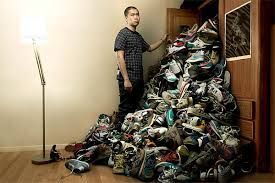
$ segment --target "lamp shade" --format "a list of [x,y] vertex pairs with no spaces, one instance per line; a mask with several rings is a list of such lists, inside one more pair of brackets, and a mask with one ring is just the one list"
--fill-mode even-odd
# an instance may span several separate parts
[[47,36],[46,23],[45,18],[41,17],[32,17],[28,16],[30,17],[22,17],[21,20],[21,37],[23,42],[31,42],[33,38],[37,42],[44,42],[47,40]]

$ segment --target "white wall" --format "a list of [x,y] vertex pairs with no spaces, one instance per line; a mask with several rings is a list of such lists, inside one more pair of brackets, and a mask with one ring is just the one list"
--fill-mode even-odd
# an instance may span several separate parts
[[[118,89],[116,79],[116,59],[113,50],[114,39],[118,31],[125,26],[123,12],[126,7],[131,5],[135,6],[140,10],[141,18],[141,23],[138,30],[149,43],[159,40],[166,30],[166,7],[178,8],[183,0],[180,0],[92,0],[0,0],[0,87],[0,151],[41,149],[42,140],[42,106],[41,101],[42,91],[38,72],[31,44],[25,44],[21,43],[20,24],[21,18],[27,16],[43,16],[47,22],[48,42],[39,45],[39,49],[46,80],[46,144],[65,144],[82,138],[101,112],[110,114],[117,109],[118,101]],[[152,53],[146,53],[144,56],[145,78],[147,73],[146,68],[156,63],[163,53],[164,47]]]

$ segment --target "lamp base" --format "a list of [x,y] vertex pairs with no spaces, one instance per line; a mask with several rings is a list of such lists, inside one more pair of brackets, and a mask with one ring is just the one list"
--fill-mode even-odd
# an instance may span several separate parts
[[32,164],[38,165],[47,164],[53,162],[49,155],[47,154],[46,153],[44,158],[43,155],[44,154],[39,154],[41,155],[37,155],[32,158]]

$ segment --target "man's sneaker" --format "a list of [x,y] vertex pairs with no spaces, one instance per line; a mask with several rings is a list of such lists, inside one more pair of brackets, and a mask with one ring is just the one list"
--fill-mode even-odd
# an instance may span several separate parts
[[205,61],[204,60],[204,51],[200,50],[201,51],[198,51],[192,54],[192,56],[185,61],[191,63],[192,63]]
[[88,171],[90,169],[90,165],[86,162],[75,159],[71,159],[69,160],[65,163],[65,167],[72,171],[73,172],[79,174],[77,173],[82,173]]
[[212,45],[204,42],[199,38],[198,38],[193,42],[188,42],[186,43],[186,47],[190,50],[198,50],[208,48],[206,47],[210,46]]

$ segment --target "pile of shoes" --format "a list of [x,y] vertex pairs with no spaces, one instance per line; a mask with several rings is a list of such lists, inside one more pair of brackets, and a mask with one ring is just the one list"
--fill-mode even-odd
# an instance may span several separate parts
[[136,177],[143,181],[150,181],[155,180],[162,182],[209,181],[227,182],[237,175],[251,172],[253,166],[244,159],[244,154],[240,147],[239,133],[240,129],[235,123],[238,110],[234,97],[230,92],[230,74],[226,69],[226,61],[220,54],[221,46],[218,36],[216,20],[208,20],[200,27],[196,25],[186,32],[180,34],[167,48],[167,54],[161,61],[161,66],[158,73],[145,85],[145,91],[140,104],[144,109],[132,113],[128,113],[120,129],[111,129],[112,121],[110,116],[103,114],[99,116],[96,125],[92,127],[83,142],[69,146],[74,148],[67,148],[73,151],[77,160],[95,164],[99,163],[107,165],[113,168],[113,173],[121,174]]

